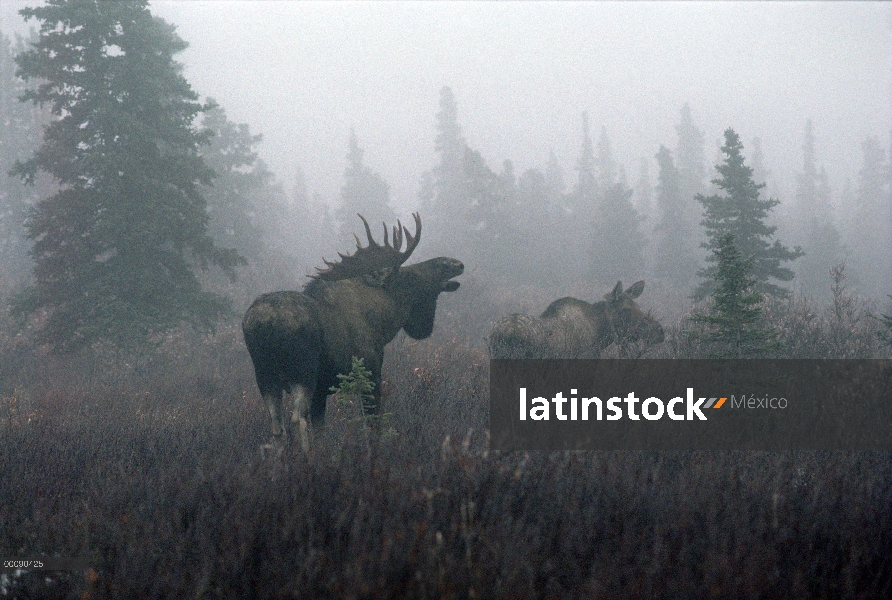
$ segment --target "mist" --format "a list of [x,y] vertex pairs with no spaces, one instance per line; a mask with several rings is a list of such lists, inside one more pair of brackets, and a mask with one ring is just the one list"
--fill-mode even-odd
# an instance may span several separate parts
[[[652,159],[660,144],[672,144],[679,107],[688,101],[711,150],[726,127],[734,127],[746,142],[759,137],[780,191],[791,193],[805,119],[813,119],[817,136],[817,156],[829,169],[834,190],[858,172],[859,146],[867,135],[887,136],[892,123],[892,27],[889,6],[872,2],[753,2],[417,3],[154,1],[150,10],[174,25],[191,47],[177,57],[197,93],[216,98],[236,122],[247,123],[265,138],[259,153],[288,188],[293,184],[295,165],[303,166],[310,189],[335,204],[340,186],[350,127],[355,127],[369,163],[391,186],[393,203],[403,212],[414,209],[420,175],[435,162],[433,143],[437,95],[441,85],[451,86],[458,100],[461,124],[470,146],[496,165],[509,158],[518,172],[545,163],[551,149],[569,172],[579,156],[580,114],[588,110],[594,132],[606,127],[617,159],[632,175],[641,157]],[[16,11],[30,2],[3,0],[1,29],[24,31]]]
[[652,160],[660,144],[673,144],[678,110],[687,101],[712,151],[725,128],[732,127],[748,142],[759,136],[780,192],[792,192],[805,119],[812,118],[818,136],[818,159],[828,166],[834,190],[858,171],[859,147],[866,135],[887,136],[892,122],[892,31],[889,8],[881,3],[396,3],[152,2],[153,12],[175,25],[190,47],[179,57],[196,91],[217,98],[235,121],[248,123],[265,138],[260,154],[288,185],[297,162],[303,166],[311,190],[334,202],[340,188],[350,126],[355,128],[370,164],[391,185],[393,202],[402,212],[414,208],[420,174],[435,162],[433,143],[437,95],[441,86],[450,85],[458,101],[460,121],[470,146],[496,165],[509,158],[518,172],[544,164],[551,150],[569,172],[579,156],[581,112],[588,111],[594,132],[606,128],[617,160],[632,174],[642,156]]
[[[14,597],[255,597],[593,597],[791,597],[887,598],[892,587],[892,468],[888,435],[874,435],[865,415],[886,415],[892,382],[892,8],[869,2],[338,2],[156,0],[149,3],[73,2],[42,13],[56,29],[42,37],[17,13],[37,0],[0,0],[0,507],[0,557],[82,557],[90,570],[0,573],[0,595]],[[841,408],[830,419],[855,424],[853,438],[832,446],[818,434],[794,449],[750,445],[736,430],[719,448],[671,450],[642,435],[643,451],[493,451],[491,358],[606,359],[636,368],[719,358],[800,359],[836,380],[790,400]],[[748,380],[748,403],[776,397]],[[29,92],[45,105],[18,102]]]

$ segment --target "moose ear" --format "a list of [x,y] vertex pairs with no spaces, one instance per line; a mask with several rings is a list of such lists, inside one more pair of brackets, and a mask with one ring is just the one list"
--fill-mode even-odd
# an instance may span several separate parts
[[627,295],[633,299],[634,299],[640,296],[644,289],[645,283],[643,280],[637,282],[631,286],[626,290]]
[[619,280],[616,285],[612,291],[606,294],[605,294],[604,298],[609,302],[616,301],[622,293],[622,284]]

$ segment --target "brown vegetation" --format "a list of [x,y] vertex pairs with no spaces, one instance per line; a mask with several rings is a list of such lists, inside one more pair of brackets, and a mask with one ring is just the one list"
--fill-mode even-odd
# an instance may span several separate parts
[[639,281],[624,291],[620,282],[598,302],[591,303],[571,297],[564,297],[552,302],[540,316],[535,318],[524,314],[514,313],[500,320],[489,334],[488,345],[491,358],[522,359],[547,358],[553,359],[598,358],[611,345],[625,346],[639,344],[644,347],[664,341],[664,332],[659,323],[639,307],[635,300],[644,290],[645,281]]
[[[108,349],[86,358],[48,357],[23,342],[4,338],[4,349],[21,358],[0,392],[0,556],[89,556],[93,569],[86,573],[24,573],[2,582],[8,598],[212,598],[415,597],[568,598],[691,597],[886,598],[892,593],[892,461],[884,453],[683,453],[621,452],[497,454],[487,451],[488,362],[478,334],[496,311],[481,316],[453,301],[444,305],[433,338],[417,342],[401,334],[388,348],[383,371],[382,407],[397,435],[371,438],[349,409],[329,403],[329,427],[307,455],[289,448],[280,456],[264,456],[258,449],[267,436],[268,417],[254,386],[250,361],[234,323],[208,338],[181,331],[165,340],[158,351],[127,360]],[[873,323],[856,304],[850,317],[794,304],[778,305],[768,312],[793,353],[816,356],[844,347],[850,355],[885,350],[865,347]],[[676,356],[690,349],[676,335],[685,324],[670,327],[663,353]]]

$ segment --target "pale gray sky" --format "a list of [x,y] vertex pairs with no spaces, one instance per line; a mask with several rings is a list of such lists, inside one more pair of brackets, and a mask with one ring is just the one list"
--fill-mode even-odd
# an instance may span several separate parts
[[[497,172],[505,158],[513,160],[517,174],[530,167],[543,167],[553,148],[571,184],[580,145],[580,112],[588,111],[595,141],[605,125],[617,161],[625,166],[630,184],[636,183],[640,157],[653,158],[661,143],[674,149],[680,105],[689,101],[697,125],[705,132],[707,162],[712,163],[724,128],[732,126],[741,134],[749,159],[752,137],[761,137],[765,160],[788,197],[793,191],[794,173],[800,169],[803,129],[807,118],[814,120],[818,161],[828,168],[835,194],[846,176],[857,178],[863,138],[873,134],[888,149],[892,127],[892,7],[877,2],[580,2],[558,3],[518,2],[477,3],[453,2],[315,2],[154,0],[151,11],[175,25],[191,47],[179,56],[189,80],[200,95],[215,97],[234,121],[247,123],[265,138],[260,153],[289,189],[297,163],[304,169],[309,189],[334,203],[341,187],[350,127],[354,125],[368,165],[388,181],[395,206],[403,212],[415,208],[419,177],[436,162],[433,148],[439,89],[448,84],[456,95],[463,134]],[[15,13],[22,0],[1,0],[4,32],[19,27]]]

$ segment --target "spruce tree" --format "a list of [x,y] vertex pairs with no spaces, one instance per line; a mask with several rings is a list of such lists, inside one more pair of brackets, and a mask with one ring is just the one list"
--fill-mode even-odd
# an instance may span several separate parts
[[548,191],[549,196],[552,200],[552,206],[558,207],[558,200],[562,199],[565,188],[564,175],[563,170],[552,149],[549,154],[549,159],[545,169],[545,181]]
[[640,230],[642,218],[630,201],[634,191],[618,181],[605,190],[602,197],[600,215],[594,230],[593,243],[592,276],[594,280],[603,283],[624,280],[637,280],[644,276],[645,269],[643,252],[646,245],[646,241]]
[[342,248],[351,248],[358,220],[357,214],[361,214],[370,224],[384,222],[390,227],[396,220],[395,214],[389,203],[389,187],[383,179],[363,163],[364,152],[359,146],[355,131],[351,128],[344,185],[341,190],[341,203],[335,214],[340,223],[339,236]]
[[[757,292],[783,298],[790,295],[790,291],[773,283],[771,279],[790,282],[794,276],[792,269],[782,267],[781,263],[794,260],[804,254],[799,247],[791,250],[776,240],[771,244],[769,240],[773,237],[777,227],[767,225],[765,221],[771,209],[779,204],[778,199],[760,199],[760,190],[766,187],[764,183],[757,185],[753,180],[753,170],[744,164],[743,146],[737,133],[730,128],[725,131],[725,144],[720,148],[725,157],[723,162],[715,167],[721,177],[712,181],[720,193],[709,196],[697,195],[697,200],[703,205],[704,217],[702,223],[708,239],[701,245],[713,253],[706,259],[708,263],[717,263],[717,251],[725,234],[732,234],[737,247],[744,256],[752,259],[752,271]],[[705,279],[695,291],[695,297],[702,298],[712,292],[717,265],[711,264],[697,273]]]
[[829,297],[830,287],[829,269],[844,260],[844,251],[839,233],[832,221],[831,213],[829,184],[825,168],[817,169],[815,157],[815,143],[811,119],[806,122],[803,149],[803,171],[797,175],[796,208],[794,212],[797,221],[796,225],[806,254],[797,264],[796,275],[801,292],[805,295],[814,298]]
[[[676,167],[679,173],[679,191],[683,204],[684,216],[692,228],[696,231],[700,218],[700,207],[694,199],[696,194],[705,192],[703,180],[706,174],[705,159],[705,142],[703,132],[695,125],[690,105],[686,102],[680,110],[679,123],[675,126],[678,142],[674,155]],[[690,251],[695,253],[699,252],[697,243],[691,239]]]
[[234,251],[219,248],[207,232],[208,216],[200,185],[211,183],[212,173],[199,154],[199,147],[208,141],[209,133],[196,130],[192,123],[206,107],[201,104],[172,57],[188,46],[175,34],[174,27],[151,15],[146,0],[99,2],[92,0],[48,0],[43,6],[21,10],[23,17],[41,21],[39,41],[16,58],[21,78],[39,80],[39,87],[24,94],[23,100],[50,106],[56,118],[45,130],[43,144],[30,159],[17,164],[16,173],[32,183],[40,170],[48,172],[58,183],[58,192],[38,202],[28,224],[35,264],[36,285],[18,299],[21,311],[47,310],[48,314],[41,337],[57,349],[74,349],[105,337],[121,344],[138,343],[185,321],[208,328],[231,310],[228,300],[202,290],[193,269],[218,265],[234,277],[234,268],[244,260]]
[[[567,196],[566,208],[559,230],[567,243],[574,244],[570,240],[588,240],[592,237],[597,217],[597,181],[595,155],[589,127],[588,114],[584,112],[582,116],[582,140],[579,157],[576,166],[577,178],[572,190]],[[567,254],[561,265],[572,278],[588,277],[592,272],[591,248],[574,246],[574,251]]]
[[754,183],[765,184],[766,188],[769,180],[772,176],[772,171],[766,168],[764,164],[764,158],[761,145],[761,138],[755,136],[752,141],[752,146],[753,150],[752,155],[752,176]]
[[593,219],[596,213],[597,185],[597,180],[594,151],[589,129],[588,114],[584,112],[582,116],[583,135],[580,153],[576,168],[577,174],[577,181],[573,191],[573,212],[577,214],[579,219]]
[[602,126],[602,129],[598,144],[597,165],[597,188],[602,196],[616,183],[618,174],[617,166],[613,158],[610,142],[606,130],[606,126]]
[[757,283],[752,271],[754,261],[744,257],[734,243],[734,236],[730,233],[722,233],[718,239],[713,254],[716,267],[712,275],[713,283],[711,295],[712,300],[708,314],[694,316],[691,321],[706,325],[706,333],[694,336],[707,343],[711,349],[709,356],[715,358],[742,358],[757,357],[780,348],[775,330],[764,327],[761,322],[762,296],[754,289]]
[[432,233],[429,249],[437,248],[444,252],[452,252],[456,250],[455,241],[462,224],[455,222],[455,216],[466,210],[465,168],[465,154],[466,144],[459,125],[457,101],[450,87],[445,86],[440,90],[439,109],[437,116],[437,135],[435,139],[435,150],[440,160],[433,170],[433,188],[434,196],[430,213],[425,219],[426,229]]
[[654,232],[655,240],[654,274],[657,278],[689,293],[689,289],[697,270],[698,263],[695,251],[696,246],[697,232],[693,222],[689,219],[686,206],[688,199],[682,195],[681,182],[681,175],[675,165],[671,151],[662,145],[656,156],[659,167],[656,208],[657,221]]
[[510,273],[516,265],[517,235],[512,222],[513,167],[508,162],[500,175],[492,171],[478,151],[466,147],[464,163],[466,199],[466,208],[456,221],[462,225],[457,238],[461,252],[473,258],[477,265],[484,267],[488,273]]
[[640,230],[647,243],[643,250],[644,268],[645,277],[650,279],[653,274],[655,244],[654,235],[655,220],[653,195],[654,189],[650,177],[649,165],[650,161],[642,156],[639,163],[639,174],[635,189],[633,205],[641,216]]
[[853,220],[849,234],[849,246],[852,250],[850,266],[861,292],[878,298],[890,293],[889,274],[892,269],[892,262],[889,257],[889,249],[892,245],[892,234],[890,234],[890,223],[892,216],[886,190],[888,168],[884,150],[876,137],[869,137],[862,143],[863,165],[859,172]]
[[294,257],[306,274],[314,273],[320,258],[338,251],[344,252],[343,247],[336,247],[333,220],[327,205],[317,196],[310,194],[303,169],[297,164],[294,173],[294,185],[287,204],[283,208],[278,219],[268,224],[265,228],[272,238],[268,243],[272,251],[279,255]]
[[[27,238],[25,225],[29,211],[43,190],[49,182],[44,177],[40,186],[26,186],[18,177],[10,177],[10,172],[18,160],[22,160],[33,153],[39,145],[41,126],[49,121],[46,111],[37,110],[30,105],[19,102],[19,98],[26,90],[34,88],[16,76],[15,54],[24,51],[26,41],[16,34],[15,44],[0,31],[0,296],[5,297],[10,293],[23,287],[28,280],[32,269],[32,261],[28,254],[30,243]],[[31,30],[35,40],[37,35]]]
[[653,188],[650,177],[649,166],[649,159],[642,157],[639,164],[639,177],[635,189],[635,200],[634,205],[648,225],[645,229],[647,231],[652,229],[653,225]]
[[211,185],[201,188],[206,199],[209,218],[208,231],[218,244],[235,249],[245,256],[258,260],[264,245],[263,241],[267,232],[259,224],[260,211],[274,202],[273,175],[258,158],[256,147],[262,140],[262,134],[252,135],[248,124],[237,124],[229,121],[224,110],[209,97],[210,109],[203,114],[202,126],[213,133],[209,144],[201,149],[200,153],[215,175]]

